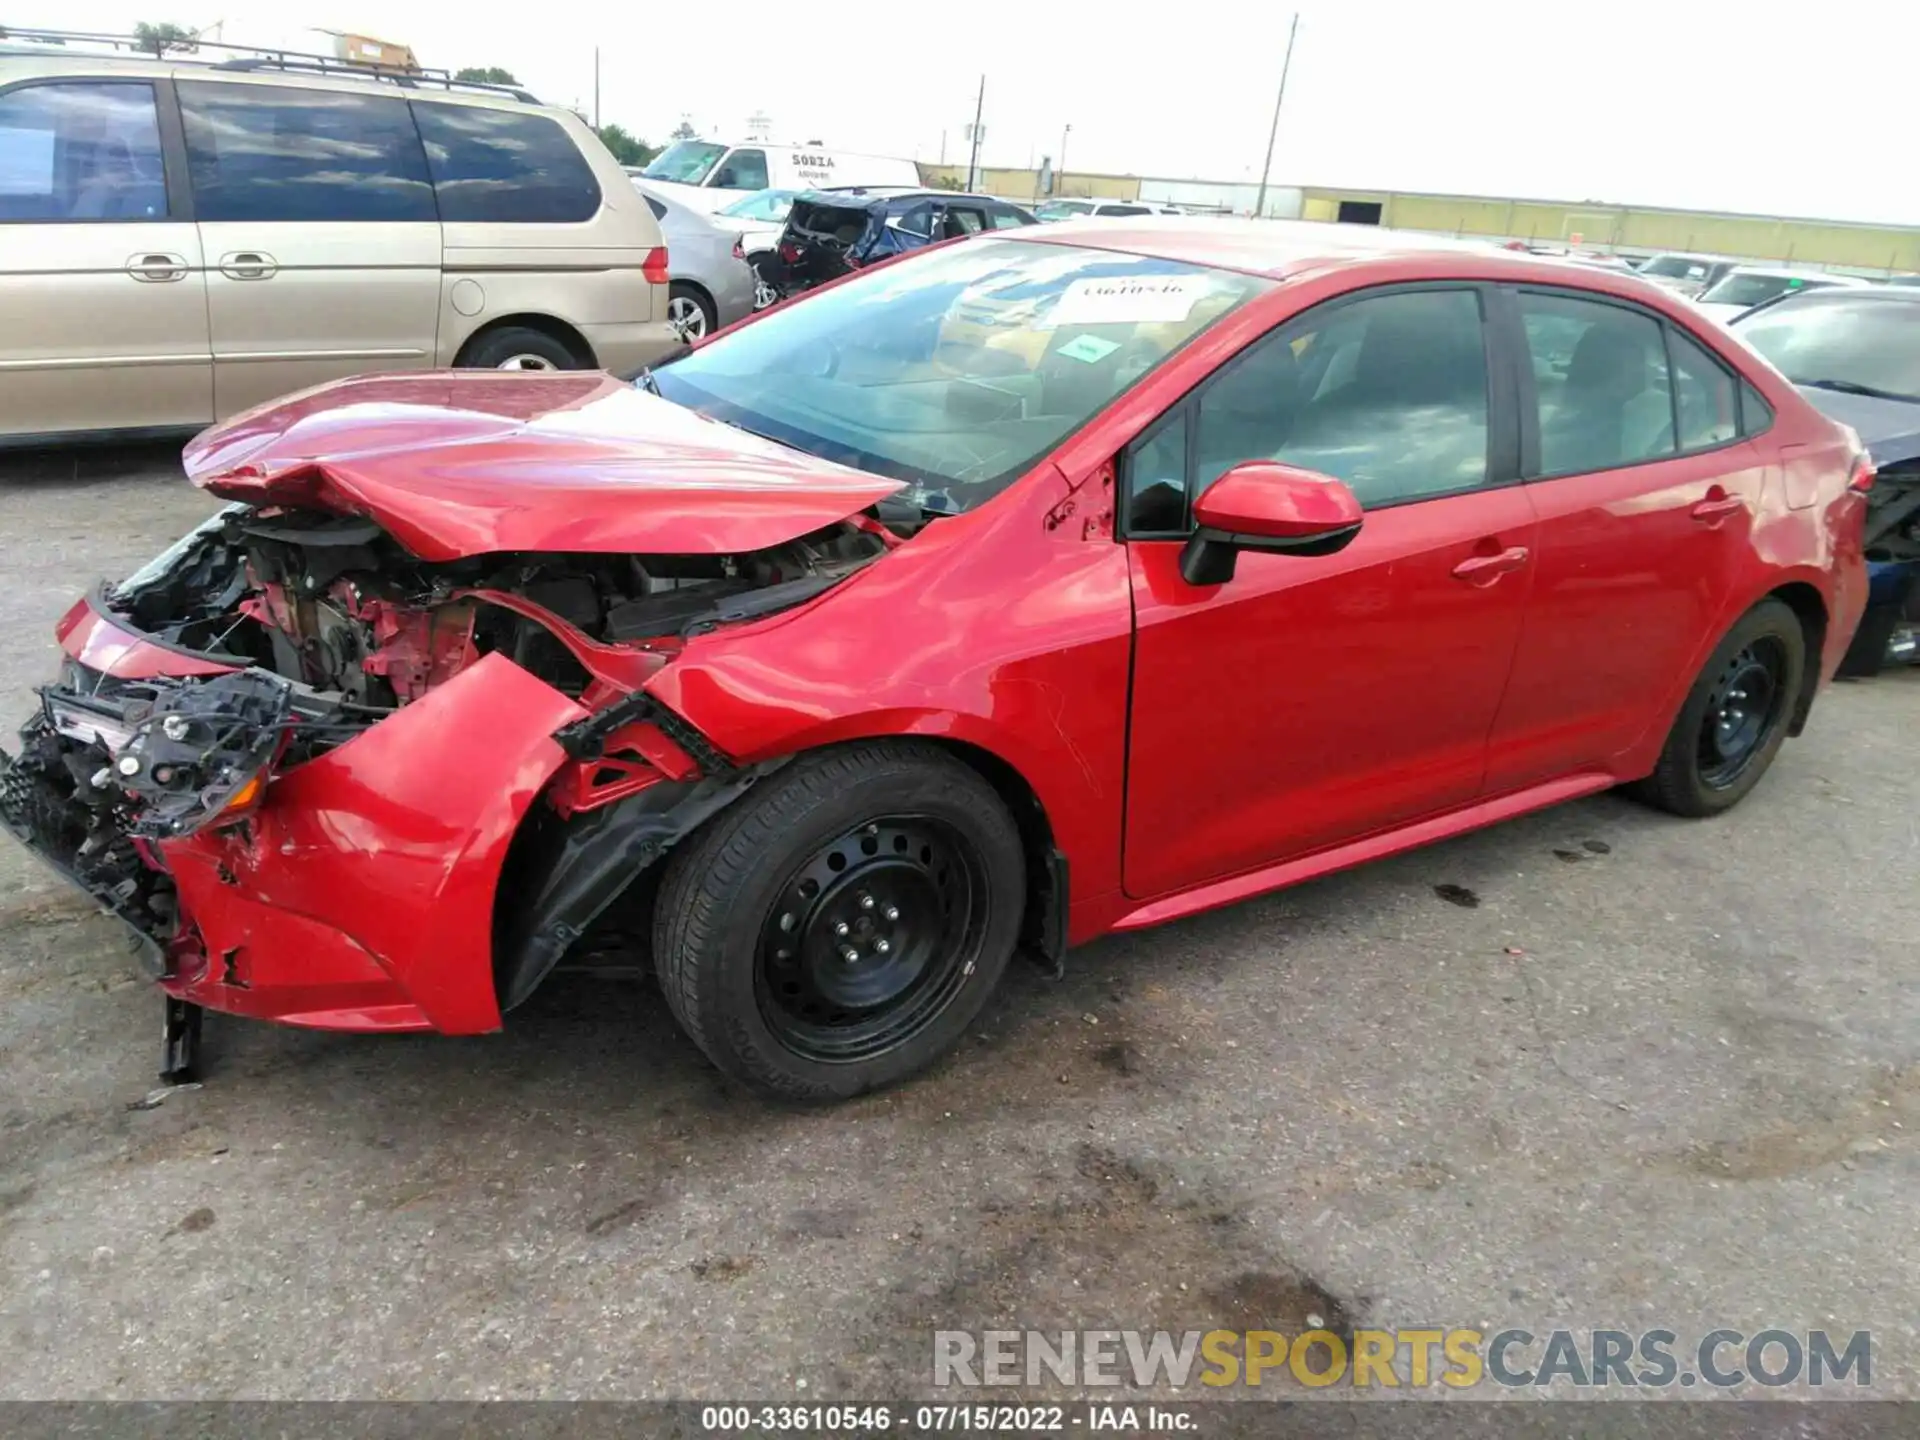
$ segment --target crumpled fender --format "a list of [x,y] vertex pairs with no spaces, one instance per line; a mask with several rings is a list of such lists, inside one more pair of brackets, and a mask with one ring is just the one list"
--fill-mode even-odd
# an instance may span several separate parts
[[[254,988],[252,945],[269,952],[276,937],[255,934],[263,905],[330,927],[368,955],[433,1028],[446,1033],[484,1033],[502,1024],[491,968],[495,893],[508,847],[524,814],[567,756],[550,734],[588,712],[501,655],[488,656],[340,747],[276,777],[249,825],[163,842],[160,847],[206,942],[210,965],[204,984]],[[257,1014],[264,996],[237,996],[209,1003]]]

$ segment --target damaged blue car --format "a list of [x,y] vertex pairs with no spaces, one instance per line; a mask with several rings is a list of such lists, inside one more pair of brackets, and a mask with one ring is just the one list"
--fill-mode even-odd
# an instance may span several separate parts
[[1839,673],[1859,676],[1875,674],[1889,665],[1920,663],[1920,288],[1872,287],[1800,290],[1747,312],[1732,322],[1733,333],[1773,364],[1828,416],[1852,428],[1868,448],[1877,473],[1870,497],[1864,538],[1870,577],[1869,605]]
[[748,256],[767,304],[801,292],[868,264],[941,241],[986,231],[1024,227],[1040,223],[1029,211],[1008,202],[980,195],[916,189],[856,188],[804,193],[794,199],[776,249]]

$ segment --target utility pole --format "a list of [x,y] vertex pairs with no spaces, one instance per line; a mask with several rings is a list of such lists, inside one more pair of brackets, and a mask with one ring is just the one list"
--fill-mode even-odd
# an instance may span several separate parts
[[976,104],[976,114],[972,129],[967,191],[973,194],[977,189],[977,168],[982,136],[981,122],[983,111],[985,78],[984,73],[981,77]]
[[1055,194],[1065,194],[1064,189],[1066,170],[1065,166],[1067,143],[1071,130],[1070,122],[1063,125],[1063,131],[1058,164],[1056,171]]
[[601,126],[600,77],[600,48],[596,45],[594,49],[594,74],[593,103],[594,125],[596,132]]
[[1263,218],[1269,175],[1278,126],[1298,25],[1299,15],[1296,10],[1291,22],[1266,153],[1254,212],[1255,218]]

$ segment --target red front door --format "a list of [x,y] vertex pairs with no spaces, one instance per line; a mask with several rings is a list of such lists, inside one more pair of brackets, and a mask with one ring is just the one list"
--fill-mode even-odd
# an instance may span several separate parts
[[1294,857],[1472,800],[1482,786],[1488,732],[1500,703],[1518,638],[1529,578],[1525,568],[1464,580],[1453,573],[1464,560],[1533,548],[1533,520],[1526,494],[1516,487],[1401,506],[1371,515],[1348,550],[1323,559],[1242,553],[1232,582],[1201,590],[1178,576],[1178,541],[1135,541],[1131,547],[1136,630],[1124,869],[1125,891],[1142,899]]
[[[1469,286],[1363,293],[1305,312],[1237,357],[1123,456],[1135,623],[1123,877],[1126,893],[1144,899],[1295,857],[1472,801],[1482,788],[1487,744],[1520,633],[1534,542],[1533,508],[1502,447],[1509,416],[1487,378],[1481,295]],[[1367,512],[1360,534],[1342,553],[1317,558],[1244,552],[1227,584],[1193,587],[1178,575],[1189,494],[1199,493],[1230,464],[1273,458],[1346,480]]]

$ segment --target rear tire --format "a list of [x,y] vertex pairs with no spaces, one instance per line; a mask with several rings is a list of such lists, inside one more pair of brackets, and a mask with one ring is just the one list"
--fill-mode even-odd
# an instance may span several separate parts
[[984,1006],[1015,948],[1025,905],[1025,870],[1018,828],[995,791],[971,769],[933,745],[913,742],[866,742],[803,755],[702,828],[672,857],[662,884],[653,927],[655,966],[671,1011],[690,1037],[722,1072],[768,1096],[804,1102],[839,1101],[898,1082],[930,1066],[953,1046]]
[[461,367],[537,371],[569,370],[591,368],[570,347],[546,332],[523,326],[505,326],[482,335],[470,342],[456,363]]
[[685,282],[675,281],[670,284],[669,321],[681,338],[689,342],[700,339],[715,332],[719,327],[717,312],[713,302],[698,288]]
[[1769,768],[1786,737],[1787,725],[1803,688],[1807,643],[1798,615],[1783,602],[1767,598],[1751,609],[1739,620],[1710,657],[1683,704],[1652,775],[1626,788],[1639,800],[1678,815],[1697,818],[1723,813],[1746,796]]

